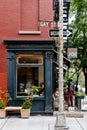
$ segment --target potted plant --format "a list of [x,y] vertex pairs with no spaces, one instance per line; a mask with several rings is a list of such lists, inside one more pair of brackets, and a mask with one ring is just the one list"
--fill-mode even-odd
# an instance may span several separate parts
[[5,91],[0,89],[0,118],[5,118],[6,117],[6,113],[5,109],[7,98],[6,100],[6,95],[7,95]]
[[23,102],[21,112],[21,117],[24,118],[28,118],[30,115],[30,110],[32,106],[32,98],[30,97],[28,97],[24,99]]
[[75,92],[75,96],[84,98],[86,95],[83,91],[77,91],[79,92]]
[[74,91],[75,97],[75,105],[80,111],[81,107],[81,99],[84,99],[85,95],[86,96],[85,92],[84,92],[80,90],[81,91],[75,92]]
[[5,104],[2,98],[0,98],[0,118],[5,118],[6,117]]
[[6,112],[5,108],[9,100],[12,100],[12,98],[11,98],[9,93],[8,95],[8,92],[4,90],[1,90],[0,88],[0,118],[5,118],[6,116]]
[[27,97],[25,98],[24,98],[21,111],[21,117],[24,118],[28,118],[30,114],[30,109],[32,108],[33,96],[33,95],[37,94],[38,90],[39,90],[37,86],[32,86],[30,89],[30,90]]

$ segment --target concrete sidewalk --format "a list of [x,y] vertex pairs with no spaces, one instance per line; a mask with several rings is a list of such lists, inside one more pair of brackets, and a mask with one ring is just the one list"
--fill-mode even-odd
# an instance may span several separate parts
[[[0,130],[55,130],[54,128],[56,120],[56,117],[54,116],[42,116],[39,115],[35,116],[31,116],[27,119],[23,119],[18,116],[8,116],[8,117],[4,119],[0,119]],[[70,117],[66,117],[66,126],[70,127],[69,128],[69,130],[75,130],[73,129],[82,130],[87,130],[87,112],[84,112],[84,117],[82,118]]]

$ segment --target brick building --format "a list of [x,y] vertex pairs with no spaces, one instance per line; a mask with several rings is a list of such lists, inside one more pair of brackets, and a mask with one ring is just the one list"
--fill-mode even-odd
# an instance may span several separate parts
[[[56,66],[54,62],[56,55],[54,56],[55,42],[49,35],[49,29],[53,29],[52,24],[48,23],[44,23],[43,21],[53,21],[53,1],[51,0],[1,0],[0,3],[0,88],[4,90],[8,90],[13,100],[9,103],[9,105],[14,106],[20,106],[23,100],[23,98],[27,96],[27,82],[32,82],[33,85],[37,86],[41,86],[43,91],[41,91],[36,95],[34,97],[33,106],[31,112],[33,113],[48,114],[52,114],[53,112],[53,100],[52,96],[54,89],[56,85],[56,76],[57,78],[56,70]],[[65,21],[67,20],[66,18]]]
[[1,0],[0,3],[0,55],[0,87],[5,90],[9,90],[8,91],[13,99],[10,103],[9,105],[15,106],[16,105],[20,106],[23,99],[26,95],[26,83],[31,80],[34,85],[38,86],[42,84],[44,88],[44,92],[39,94],[35,96],[32,109],[32,112],[39,113],[52,113],[53,111],[52,95],[53,91],[53,52],[52,54],[54,47],[55,49],[55,42],[49,36],[49,29],[52,27],[41,26],[39,21],[42,20],[46,20],[50,21],[54,19],[53,18],[52,1],[50,0]]

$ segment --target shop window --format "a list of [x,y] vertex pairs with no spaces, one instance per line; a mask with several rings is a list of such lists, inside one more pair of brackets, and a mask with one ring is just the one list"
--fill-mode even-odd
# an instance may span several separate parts
[[18,54],[17,57],[16,62],[17,78],[16,93],[17,97],[20,96],[27,96],[29,92],[30,87],[35,86],[39,87],[40,88],[38,93],[36,93],[38,94],[33,96],[44,96],[44,72],[43,59],[43,55],[39,54]]

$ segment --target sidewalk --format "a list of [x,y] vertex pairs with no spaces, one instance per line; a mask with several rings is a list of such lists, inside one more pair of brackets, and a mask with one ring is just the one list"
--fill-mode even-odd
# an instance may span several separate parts
[[[8,117],[4,119],[0,119],[0,130],[55,130],[54,128],[56,120],[56,117],[54,116],[42,116],[39,115],[35,116],[31,116],[27,119],[23,119],[18,116],[8,116]],[[84,117],[82,118],[70,117],[66,117],[66,126],[70,127],[69,128],[69,130],[75,130],[73,129],[82,130],[87,130],[87,112],[82,112],[84,113]]]

